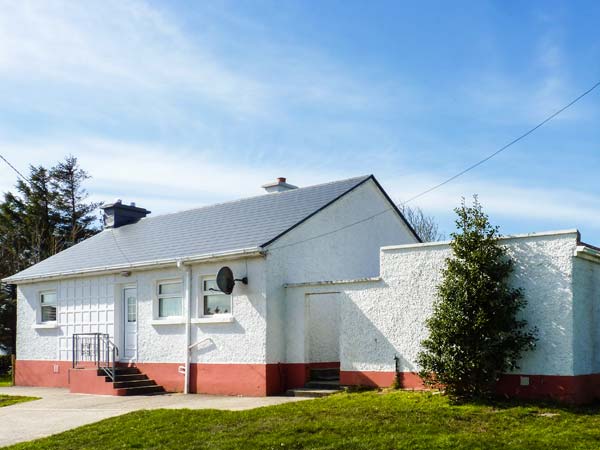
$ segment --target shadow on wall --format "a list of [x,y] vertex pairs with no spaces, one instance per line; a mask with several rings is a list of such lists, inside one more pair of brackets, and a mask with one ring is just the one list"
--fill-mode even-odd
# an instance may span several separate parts
[[527,304],[518,317],[526,319],[529,328],[538,327],[538,341],[535,351],[525,353],[519,364],[521,373],[535,374],[543,370],[548,374],[560,374],[572,368],[573,337],[573,310],[571,277],[567,267],[562,268],[557,264],[557,260],[544,252],[544,245],[547,241],[538,243],[534,242],[523,243],[518,246],[508,246],[509,253],[514,263],[514,269],[510,282],[511,287],[522,289]]
[[246,331],[242,325],[238,321],[234,320],[233,322],[229,323],[221,323],[216,326],[213,324],[194,324],[202,333],[197,335],[200,340],[204,334],[204,336],[211,335],[225,335],[240,334],[244,334]]
[[359,296],[360,307],[352,297],[347,294],[341,294],[342,310],[340,345],[341,361],[341,383],[346,384],[387,387],[393,384],[396,373],[396,356],[399,360],[398,365],[401,387],[416,388],[422,387],[420,380],[414,373],[417,369],[405,351],[407,346],[416,345],[415,338],[411,333],[407,333],[403,323],[410,319],[401,305],[390,308],[390,289],[382,281],[366,290],[370,295]]
[[199,339],[199,344],[193,347],[193,351],[195,351],[196,355],[199,356],[208,353],[217,349],[217,347],[214,341],[210,338]]
[[[342,327],[340,343],[342,377],[353,384],[388,385],[393,382],[395,371],[394,355],[399,357],[399,369],[404,387],[415,388],[423,386],[415,374],[418,370],[416,362],[422,340],[428,335],[424,322],[431,313],[436,294],[435,285],[441,282],[441,270],[444,266],[443,260],[427,252],[413,257],[400,259],[389,285],[384,282],[356,285],[342,294]],[[570,374],[573,368],[573,311],[571,273],[571,255],[562,248],[548,247],[547,241],[509,245],[509,253],[515,264],[510,282],[512,286],[521,288],[528,303],[520,315],[527,320],[529,327],[538,327],[539,334],[538,348],[532,352],[525,353],[520,365],[519,374]],[[432,269],[438,275],[432,276]]]

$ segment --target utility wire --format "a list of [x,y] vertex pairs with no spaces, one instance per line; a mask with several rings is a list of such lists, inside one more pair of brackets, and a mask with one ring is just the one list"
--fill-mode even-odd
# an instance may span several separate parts
[[26,177],[17,169],[1,154],[0,155],[0,159],[2,159],[17,175],[25,181],[29,183],[32,182]]
[[401,204],[405,204],[423,196],[430,192],[439,188],[481,165],[504,151],[513,145],[525,138],[572,106],[599,86],[600,86],[600,80],[597,83],[566,105],[558,110],[541,122],[529,130],[513,140],[493,153],[482,159],[456,174],[436,185],[410,198]]
[[[600,86],[600,80],[594,84],[594,85],[567,104],[524,133],[489,155],[447,179],[429,188],[401,203],[402,206],[435,190],[447,184],[468,172],[478,167],[528,136],[547,123],[578,102],[593,91]],[[334,230],[299,241],[271,248],[270,250],[274,250],[297,245],[309,241],[322,237],[327,236],[365,222],[380,215],[381,215],[393,209],[391,207],[355,222],[346,225],[338,229]]]

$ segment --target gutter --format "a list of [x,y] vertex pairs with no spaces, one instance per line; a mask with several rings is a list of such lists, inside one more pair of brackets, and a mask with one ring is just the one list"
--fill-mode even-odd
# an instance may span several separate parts
[[265,253],[261,246],[240,249],[197,255],[180,258],[159,259],[134,263],[129,263],[95,267],[86,269],[57,272],[53,272],[40,275],[17,277],[13,276],[2,279],[1,281],[8,284],[14,284],[74,276],[80,276],[101,273],[114,273],[129,269],[132,270],[136,269],[153,268],[164,266],[168,266],[186,263],[192,263],[201,262],[209,260],[226,259],[234,258],[240,256],[264,256]]

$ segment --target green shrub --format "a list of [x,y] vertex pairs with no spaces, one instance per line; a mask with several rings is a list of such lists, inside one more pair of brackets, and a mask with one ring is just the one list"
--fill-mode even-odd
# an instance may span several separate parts
[[518,319],[517,314],[527,304],[521,291],[508,287],[507,280],[513,268],[513,264],[499,240],[498,228],[492,226],[475,195],[473,205],[469,208],[464,201],[455,211],[458,216],[456,223],[458,231],[452,234],[451,248],[454,256],[447,259],[433,314],[426,322],[430,336],[422,342],[423,351],[419,354],[418,363],[422,369],[420,375],[426,384],[442,388],[453,397],[468,398],[487,397],[493,394],[495,382],[502,373],[516,368],[522,352],[534,348],[537,330],[526,330],[526,321]]
[[11,373],[11,355],[0,355],[0,375],[9,374]]

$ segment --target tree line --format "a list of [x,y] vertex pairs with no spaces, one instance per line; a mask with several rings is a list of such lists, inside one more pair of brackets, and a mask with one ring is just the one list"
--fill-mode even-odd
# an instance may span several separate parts
[[[95,213],[100,204],[88,200],[89,195],[83,185],[90,177],[86,171],[81,168],[76,157],[70,155],[50,168],[30,165],[28,176],[18,180],[13,191],[4,193],[0,205],[0,279],[12,275],[61,251],[97,233],[100,229],[100,223]],[[0,291],[0,351],[11,353],[15,351],[16,325],[16,292],[13,285],[2,284]]]

